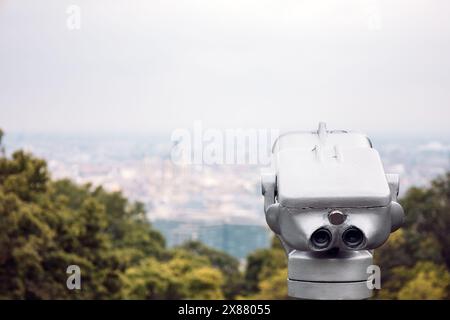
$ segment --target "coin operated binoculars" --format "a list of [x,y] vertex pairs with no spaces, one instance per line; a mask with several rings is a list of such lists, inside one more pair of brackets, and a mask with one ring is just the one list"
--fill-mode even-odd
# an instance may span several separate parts
[[283,134],[275,141],[272,151],[272,166],[270,170],[262,174],[262,187],[266,220],[270,228],[279,238],[286,251],[288,260],[288,294],[293,297],[305,299],[366,299],[372,295],[372,290],[368,283],[368,269],[373,263],[373,250],[383,244],[392,232],[398,229],[404,221],[404,212],[397,200],[399,188],[399,177],[395,174],[385,174],[378,152],[373,148],[370,140],[363,134],[344,131],[327,131],[325,124],[321,123],[317,132],[294,132]]

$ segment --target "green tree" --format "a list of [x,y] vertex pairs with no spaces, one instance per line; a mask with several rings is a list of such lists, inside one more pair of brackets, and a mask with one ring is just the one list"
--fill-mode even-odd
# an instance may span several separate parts
[[3,130],[0,127],[0,156],[5,156],[5,148],[3,146],[2,142],[4,134]]
[[[414,187],[409,190],[401,201],[407,215],[405,225],[400,229],[391,235],[387,243],[375,251],[375,262],[382,267],[382,289],[378,293],[378,297],[391,299],[440,298],[450,298],[450,293],[448,283],[448,272],[450,265],[450,236],[448,232],[450,228],[450,173],[433,180],[428,188],[418,188]],[[418,287],[425,282],[428,282],[422,291]]]
[[[123,298],[151,299],[212,298],[219,299],[224,297],[222,290],[226,290],[230,298],[236,288],[232,281],[239,279],[238,263],[232,257],[198,244],[172,250],[165,249],[165,240],[151,225],[145,215],[144,205],[130,202],[119,192],[108,192],[99,186],[95,188],[89,184],[80,186],[68,180],[52,181],[49,176],[46,162],[22,151],[17,151],[8,159],[4,153],[0,155],[0,299],[100,299]],[[74,264],[80,267],[82,275],[82,290],[68,290],[66,286],[66,268]],[[3,134],[0,130],[0,148]],[[224,278],[231,281],[226,286]]]
[[235,258],[221,251],[213,249],[197,241],[189,241],[179,247],[181,249],[194,255],[207,257],[211,265],[221,271],[224,277],[224,281],[222,289],[225,298],[231,299],[242,292],[244,285],[244,281],[243,276],[239,269],[239,261]]
[[124,292],[124,296],[129,299],[180,299],[187,295],[187,293],[180,279],[174,276],[173,272],[165,265],[159,261],[153,258],[146,258],[141,261],[139,265],[127,269],[124,275],[124,281],[125,285]]
[[[273,277],[279,276],[279,270],[283,270],[287,268],[286,255],[284,250],[278,238],[274,237],[272,240],[271,248],[267,249],[260,249],[251,254],[247,258],[247,262],[245,276],[246,289],[244,293],[246,295],[252,295],[258,293],[261,289],[261,282]],[[286,276],[285,281],[285,286],[286,284]]]
[[[450,284],[450,275],[445,266],[440,266],[430,262],[419,262],[413,269],[407,270],[394,270],[394,272],[398,272],[403,275],[407,274],[407,281],[403,287],[399,290],[397,298],[402,299],[429,300],[427,299],[444,299],[448,298],[448,288]],[[403,266],[398,268],[404,268]]]
[[166,261],[158,261],[152,258],[148,258],[141,261],[139,265],[128,269],[125,274],[125,296],[134,299],[184,299],[188,298],[195,299],[220,299],[224,298],[221,289],[223,282],[223,275],[218,269],[211,266],[207,257],[192,255],[189,252],[179,249],[172,252],[172,257]]
[[260,281],[258,286],[259,292],[250,298],[254,299],[268,300],[273,299],[288,299],[287,290],[287,268],[283,268],[281,269],[276,269],[274,273],[273,273],[267,278]]

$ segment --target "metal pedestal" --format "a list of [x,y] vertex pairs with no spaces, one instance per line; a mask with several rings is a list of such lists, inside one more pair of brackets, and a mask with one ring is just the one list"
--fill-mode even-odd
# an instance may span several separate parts
[[372,296],[372,290],[368,288],[367,281],[368,277],[367,268],[373,264],[373,257],[370,251],[366,250],[356,251],[316,252],[306,252],[294,250],[288,255],[288,295],[294,297],[304,299],[366,299]]

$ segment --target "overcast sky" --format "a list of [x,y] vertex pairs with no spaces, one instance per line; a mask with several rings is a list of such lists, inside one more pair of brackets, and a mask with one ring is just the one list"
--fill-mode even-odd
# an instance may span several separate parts
[[[450,128],[450,1],[443,0],[202,0],[0,0],[0,127],[7,131],[92,132],[96,131],[141,132],[167,131],[179,127],[191,128],[195,120],[202,120],[205,127],[234,128],[239,127],[313,129],[319,120],[329,122],[329,127],[374,132],[429,133],[449,135]],[[81,8],[81,30],[71,30],[67,26],[67,7],[73,3]]]

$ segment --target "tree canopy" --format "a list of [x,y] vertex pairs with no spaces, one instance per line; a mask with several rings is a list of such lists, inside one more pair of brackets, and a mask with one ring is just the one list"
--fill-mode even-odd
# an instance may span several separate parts
[[[3,153],[0,157],[0,299],[179,299],[183,298],[216,299],[233,296],[239,281],[238,261],[227,255],[199,244],[187,244],[183,247],[172,249],[166,248],[164,238],[151,225],[146,217],[143,204],[130,202],[119,192],[107,192],[103,188],[90,185],[77,185],[69,180],[51,181],[45,161],[18,150],[8,159]],[[66,283],[68,275],[66,271],[69,264],[81,267],[82,290],[68,290]]]
[[[3,133],[0,129],[0,299],[213,299],[232,298],[281,299],[287,298],[286,278],[287,270],[285,253],[275,237],[270,248],[257,250],[248,256],[243,270],[239,261],[225,253],[208,247],[198,242],[189,242],[172,249],[167,248],[161,234],[153,228],[146,216],[142,203],[128,201],[120,192],[109,192],[100,187],[89,185],[78,185],[69,180],[51,180],[45,161],[23,151],[15,151],[10,158],[6,156],[2,143]],[[382,290],[378,291],[375,298],[392,299],[450,299],[450,184],[450,172],[432,182],[428,188],[411,188],[401,201],[407,215],[405,226],[391,235],[387,243],[375,251],[375,261],[382,269]],[[77,265],[81,268],[82,290],[69,290],[66,286],[68,265]]]

